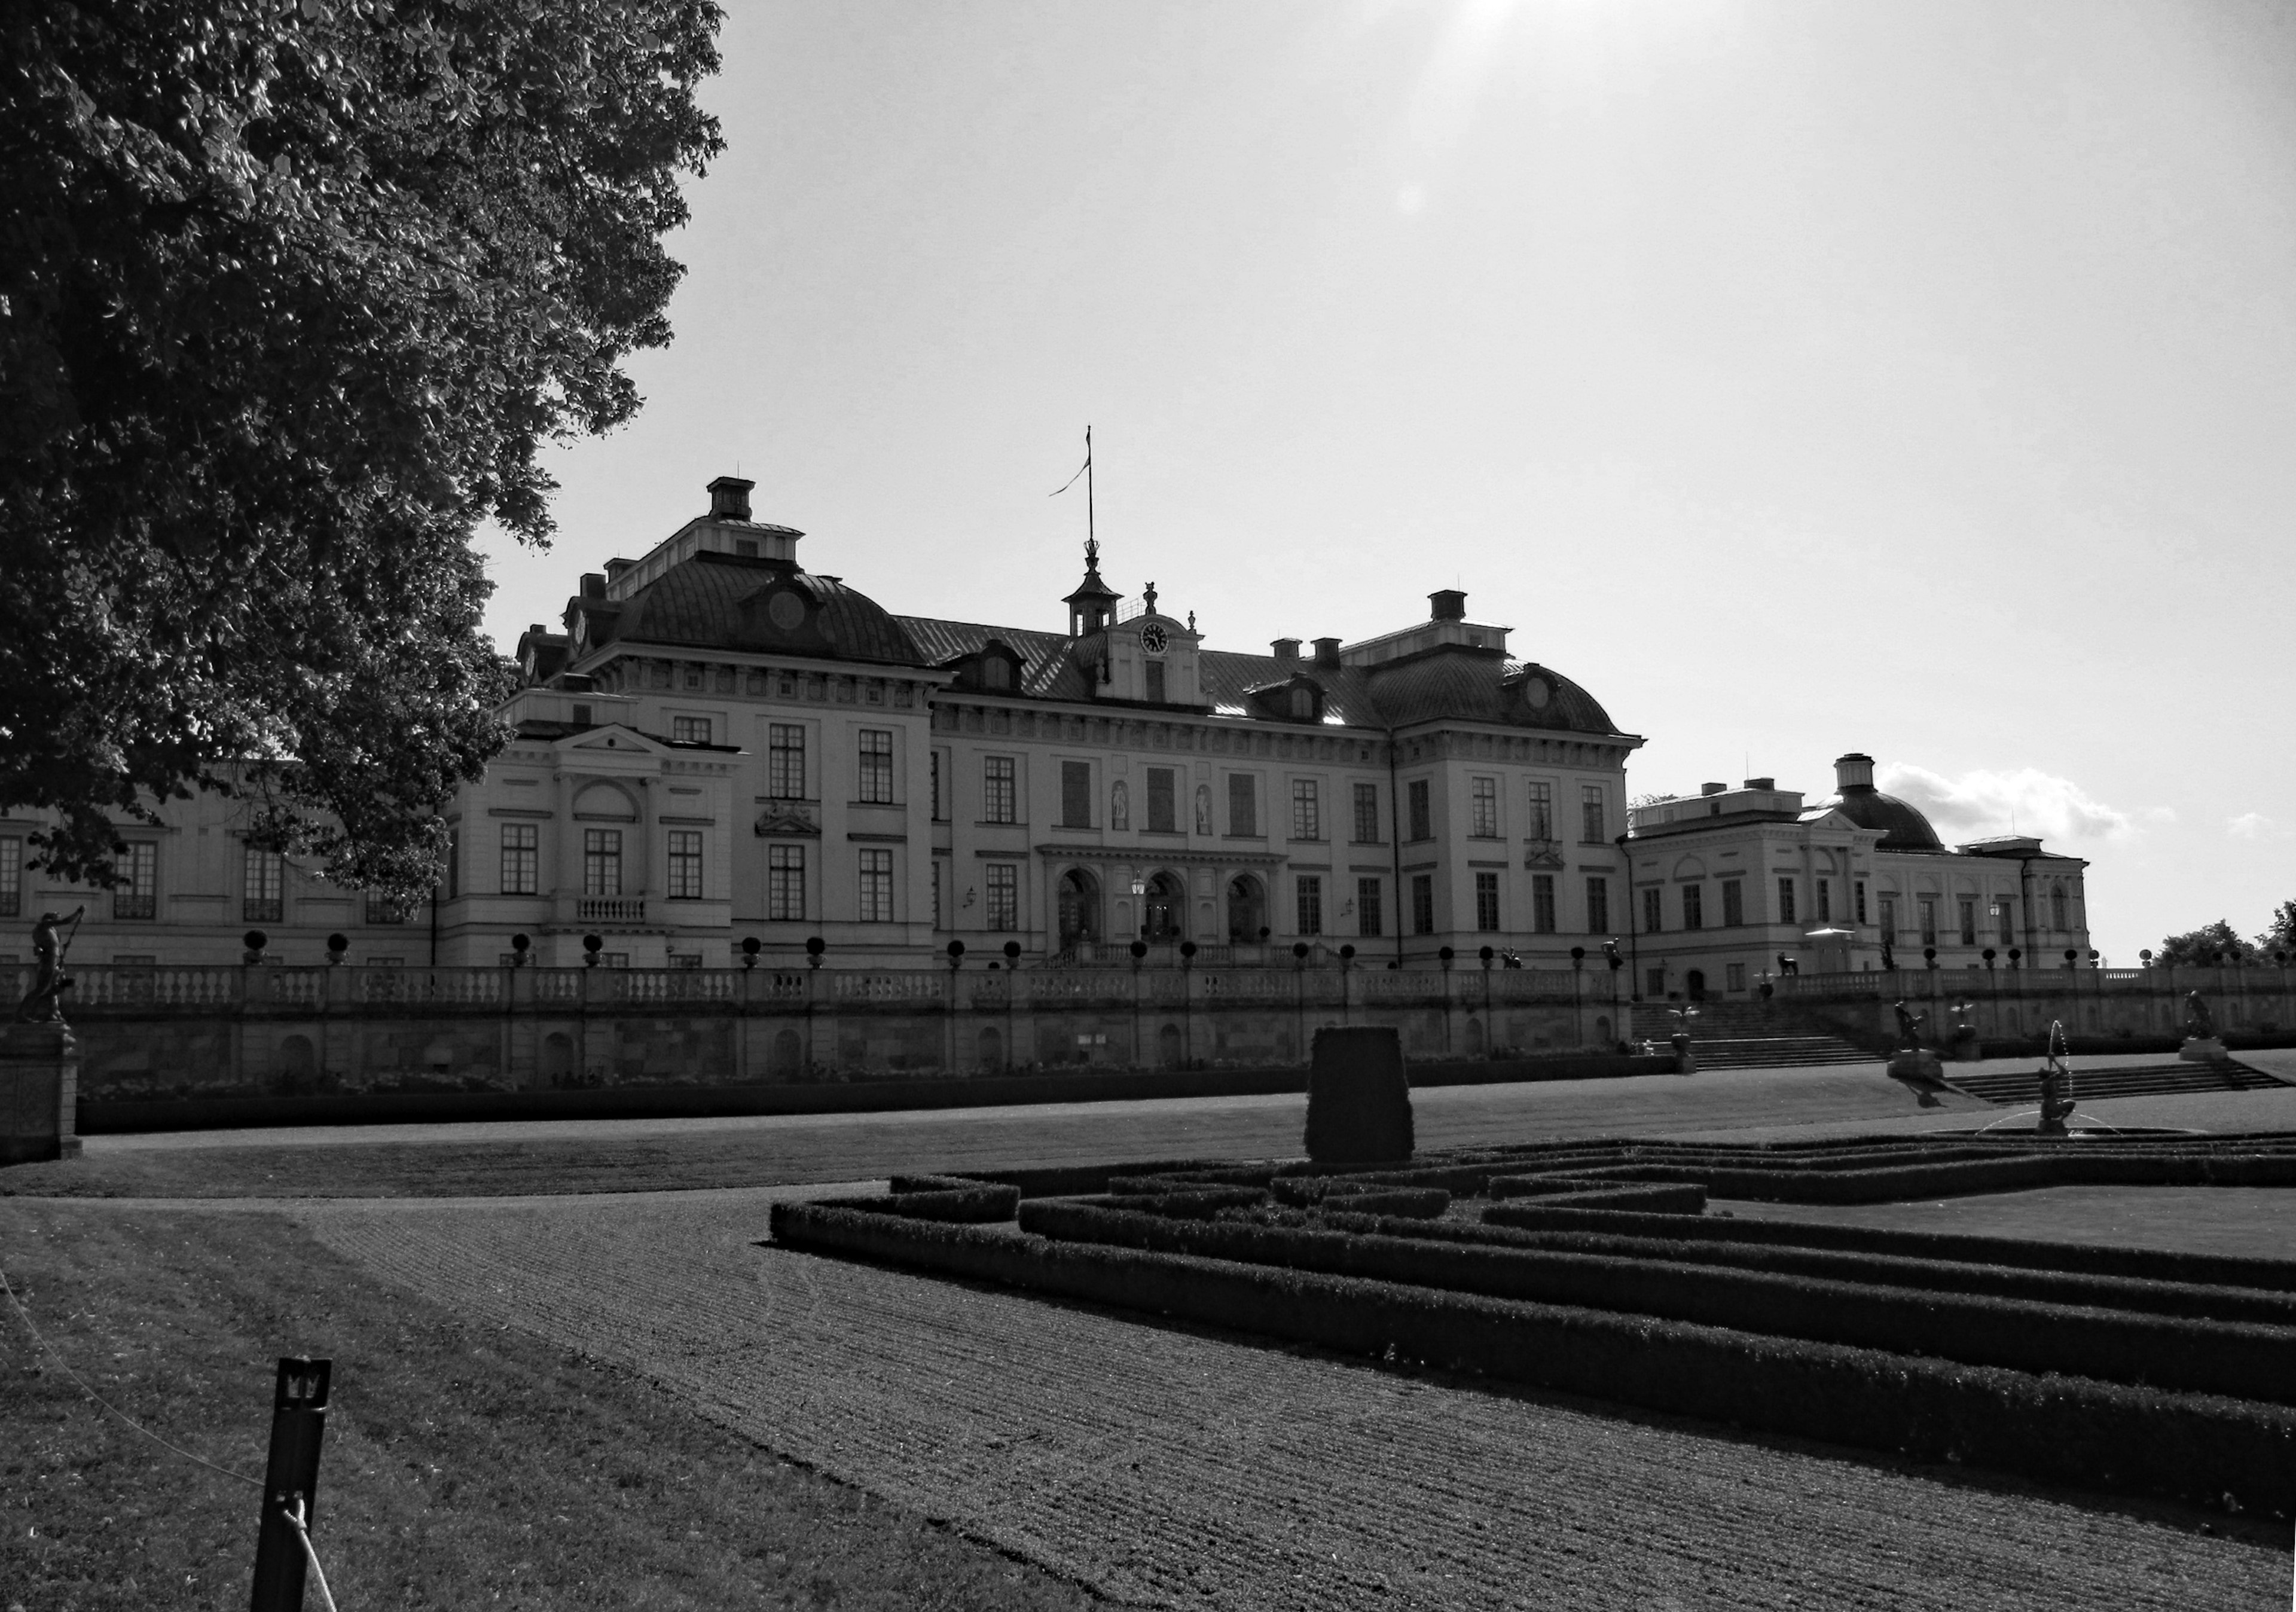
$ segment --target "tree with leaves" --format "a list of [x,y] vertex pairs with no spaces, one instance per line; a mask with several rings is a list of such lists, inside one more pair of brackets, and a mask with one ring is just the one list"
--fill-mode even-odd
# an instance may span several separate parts
[[2274,912],[2267,929],[2257,937],[2255,945],[2259,952],[2268,957],[2281,953],[2296,959],[2296,898],[2281,904]]
[[2233,965],[2252,961],[2255,949],[2233,929],[2228,921],[2221,919],[2199,929],[2165,938],[2154,953],[2154,966],[2180,967],[2210,966],[2216,963]]
[[693,87],[717,67],[718,8],[705,0],[0,0],[0,807],[50,812],[56,826],[33,837],[43,866],[110,884],[119,829],[203,788],[245,794],[260,839],[324,860],[337,880],[409,897],[429,889],[445,836],[435,813],[497,749],[508,669],[480,630],[487,585],[471,540],[486,519],[533,544],[552,532],[541,445],[627,421],[640,403],[621,361],[669,339],[665,306],[682,272],[660,241],[687,217],[678,182],[722,148]]

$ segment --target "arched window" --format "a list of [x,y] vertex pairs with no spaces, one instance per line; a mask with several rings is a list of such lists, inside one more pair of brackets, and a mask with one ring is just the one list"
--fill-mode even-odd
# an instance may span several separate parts
[[2059,932],[2070,929],[2068,892],[2062,881],[2056,881],[2052,885],[2051,896],[2052,928]]
[[1313,720],[1316,714],[1316,699],[1314,690],[1303,685],[1294,685],[1290,693],[1292,716],[1300,720]]
[[1010,663],[999,656],[990,655],[983,658],[980,664],[980,684],[984,690],[999,691],[1010,690],[1012,684],[1012,668]]

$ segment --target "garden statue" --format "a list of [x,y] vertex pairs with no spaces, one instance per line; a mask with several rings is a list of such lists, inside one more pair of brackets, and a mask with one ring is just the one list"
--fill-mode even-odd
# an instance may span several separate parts
[[2052,1021],[2044,1065],[2037,1073],[2040,1086],[2040,1117],[2037,1127],[2038,1133],[2061,1136],[2066,1133],[2065,1119],[2074,1109],[2071,1072],[2066,1052],[2066,1040],[2062,1021]]
[[[20,1002],[15,1015],[16,1021],[51,1024],[64,1023],[58,995],[74,983],[62,970],[70,944],[85,912],[84,904],[65,920],[52,911],[42,912],[32,933],[36,970],[32,985]],[[70,932],[59,934],[60,924],[69,923]]]
[[1925,1015],[1911,1012],[1902,1000],[1893,1005],[1902,1044],[1890,1054],[1885,1067],[1888,1076],[1911,1090],[1922,1108],[1940,1108],[1939,1094],[1956,1090],[1943,1077],[1938,1054],[1921,1046],[1920,1026]]
[[2212,1063],[2228,1063],[2229,1056],[2218,1035],[2211,1011],[2199,990],[2195,989],[2187,994],[2185,1034],[2179,1053],[2180,1058],[2188,1061]]
[[1947,1052],[1955,1061],[1976,1061],[1981,1054],[1979,1028],[1969,1016],[1974,1010],[1976,1003],[1961,1000],[1951,1004],[1954,1021],[1946,1041]]
[[1692,1048],[1691,1022],[1700,1015],[1700,1010],[1693,1006],[1686,1005],[1679,1009],[1669,1010],[1676,1023],[1676,1027],[1669,1038],[1677,1060],[1677,1073],[1684,1075],[1694,1074],[1696,1069],[1695,1057]]

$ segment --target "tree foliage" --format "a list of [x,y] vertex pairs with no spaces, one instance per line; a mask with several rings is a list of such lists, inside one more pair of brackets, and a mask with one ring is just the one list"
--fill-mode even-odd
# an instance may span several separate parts
[[2227,921],[2221,919],[2195,930],[2165,938],[2154,953],[2154,965],[2174,967],[2207,966],[2218,961],[2227,964],[2253,961],[2255,947],[2237,933]]
[[664,308],[681,272],[660,242],[687,215],[677,184],[721,147],[693,88],[717,66],[718,8],[705,0],[0,0],[0,806],[52,809],[59,826],[36,838],[46,866],[109,883],[119,825],[204,787],[247,794],[255,831],[327,860],[340,880],[407,894],[428,888],[443,835],[432,813],[496,750],[506,669],[479,628],[487,585],[470,540],[486,518],[535,544],[551,533],[541,444],[626,421],[640,402],[620,361],[669,337]]

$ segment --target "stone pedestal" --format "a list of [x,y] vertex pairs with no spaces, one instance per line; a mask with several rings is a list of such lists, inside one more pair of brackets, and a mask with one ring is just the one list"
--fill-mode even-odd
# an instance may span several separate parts
[[1949,1036],[1947,1043],[1946,1055],[1954,1061],[1971,1062],[1979,1060],[1981,1055],[1980,1036],[1973,1026],[1957,1030]]
[[0,1030],[0,1166],[77,1157],[81,1150],[75,1128],[79,1049],[67,1026],[57,1024],[12,1024]]
[[2188,1061],[2214,1064],[2229,1062],[2229,1054],[2220,1040],[2215,1037],[2187,1036],[2183,1042],[2179,1053],[2180,1059]]
[[1685,1076],[1696,1073],[1697,1064],[1691,1037],[1677,1035],[1669,1038],[1676,1062],[1676,1073]]
[[1944,1081],[1940,1060],[1937,1053],[1927,1049],[1899,1049],[1890,1055],[1886,1068],[1889,1077],[1904,1084],[1915,1093],[1921,1107],[1939,1107],[1939,1094],[1954,1090]]

